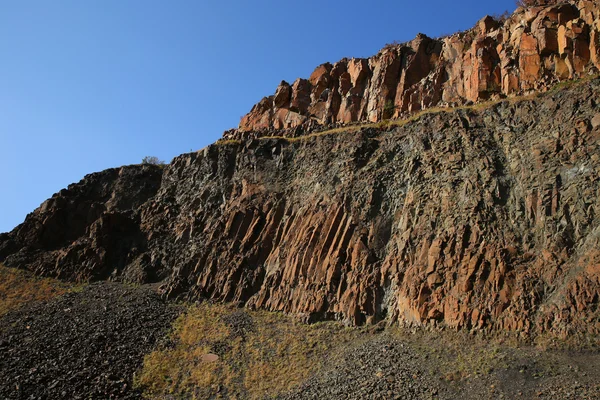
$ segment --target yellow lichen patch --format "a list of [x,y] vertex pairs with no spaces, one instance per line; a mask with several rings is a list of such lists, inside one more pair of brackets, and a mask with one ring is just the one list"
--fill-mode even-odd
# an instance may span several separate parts
[[136,374],[135,383],[148,398],[163,398],[170,395],[177,397],[202,399],[207,398],[243,398],[258,399],[284,392],[300,384],[321,367],[321,362],[345,344],[357,338],[360,333],[357,329],[346,328],[336,323],[303,324],[287,316],[270,312],[240,310],[224,305],[204,304],[193,306],[174,323],[173,330],[167,343],[146,357],[141,371]]
[[27,303],[31,302],[48,300],[64,293],[70,288],[67,285],[59,281],[53,279],[36,277],[25,271],[6,267],[0,264],[0,316],[5,315],[8,311],[14,310]]

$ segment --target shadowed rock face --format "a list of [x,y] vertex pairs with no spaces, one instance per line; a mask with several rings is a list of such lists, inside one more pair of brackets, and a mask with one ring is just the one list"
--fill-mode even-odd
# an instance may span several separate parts
[[180,156],[164,169],[137,166],[92,175],[46,202],[13,231],[0,237],[0,262],[69,279],[103,279],[107,277],[139,281],[165,279],[161,288],[166,295],[242,302],[246,306],[299,314],[310,320],[337,318],[354,325],[384,320],[411,324],[441,324],[462,329],[490,329],[565,335],[600,333],[598,305],[600,273],[599,178],[600,140],[599,79],[517,102],[504,101],[482,110],[462,110],[428,114],[400,127],[307,137],[298,140],[266,139],[210,146],[199,152]]
[[139,165],[111,169],[88,175],[80,182],[60,191],[27,216],[26,220],[9,234],[0,234],[0,260],[5,260],[6,265],[27,268],[39,274],[74,280],[107,279],[111,274],[120,274],[124,266],[139,265],[129,269],[130,274],[135,272],[137,279],[148,280],[157,279],[154,270],[148,275],[143,268],[146,239],[140,231],[139,215],[137,211],[142,204],[155,195],[161,184],[162,167],[151,165]]
[[600,8],[595,1],[573,1],[551,6],[519,9],[508,19],[501,23],[488,16],[484,18],[471,30],[437,40],[419,34],[413,41],[399,45],[389,45],[370,59],[344,59],[332,65],[328,63],[317,67],[308,80],[299,79],[292,85],[282,81],[274,96],[264,98],[242,119],[238,130],[227,131],[224,138],[237,139],[247,136],[293,136],[322,125],[341,124],[359,121],[377,121],[436,106],[460,105],[470,101],[475,102],[504,97],[534,90],[545,90],[556,82],[580,77],[590,72],[597,72],[600,67]]

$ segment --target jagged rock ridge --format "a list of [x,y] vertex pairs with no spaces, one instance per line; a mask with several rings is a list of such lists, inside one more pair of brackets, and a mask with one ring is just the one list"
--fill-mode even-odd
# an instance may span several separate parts
[[[80,182],[60,191],[27,216],[26,220],[10,233],[0,234],[0,260],[4,260],[10,253],[17,260],[13,262],[7,261],[7,265],[30,268],[39,274],[73,280],[96,280],[109,278],[110,274],[119,275],[124,267],[139,262],[139,257],[143,258],[147,239],[140,231],[139,218],[134,212],[158,191],[161,184],[162,170],[159,166],[144,165],[109,169],[101,172],[88,175]],[[130,279],[140,281],[156,280],[153,270],[146,274],[143,268],[138,268],[135,273],[142,274]]]
[[366,59],[344,59],[334,64],[326,63],[317,67],[308,80],[299,78],[292,84],[282,81],[274,95],[262,99],[241,121],[238,129],[226,132],[225,139],[236,139],[248,136],[298,135],[322,125],[343,124],[358,121],[377,121],[387,118],[396,118],[412,112],[437,106],[450,106],[482,101],[547,89],[554,83],[596,73],[600,67],[600,7],[592,1],[574,1],[546,7],[519,9],[509,18],[500,23],[487,15],[473,29],[441,39],[432,39],[420,33],[413,41],[400,45],[389,45],[373,57]]

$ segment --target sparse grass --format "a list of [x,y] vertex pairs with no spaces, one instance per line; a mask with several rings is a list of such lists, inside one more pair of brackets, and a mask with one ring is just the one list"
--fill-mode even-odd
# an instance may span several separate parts
[[475,375],[489,375],[495,370],[508,368],[508,354],[525,343],[510,335],[505,336],[497,335],[488,336],[484,334],[480,336],[473,336],[466,332],[457,332],[448,330],[428,332],[420,331],[410,334],[399,328],[390,328],[397,339],[408,342],[413,349],[422,357],[433,361],[427,363],[431,369],[429,372],[447,381],[459,381]]
[[412,331],[408,331],[399,327],[392,327],[387,330],[397,339],[405,342],[422,357],[430,361],[426,363],[431,374],[449,382],[457,382],[479,376],[490,376],[502,371],[518,368],[521,363],[529,364],[530,368],[535,365],[534,377],[551,376],[556,373],[553,360],[569,354],[569,352],[590,351],[594,354],[598,354],[598,337],[578,337],[573,340],[559,340],[551,333],[533,338],[515,332],[499,331],[480,331],[474,332],[456,331],[448,329],[427,331],[419,329]]
[[71,289],[69,285],[53,279],[36,277],[25,271],[15,269],[6,267],[0,264],[0,317],[12,310],[14,310],[29,302],[44,301],[63,294]]
[[361,131],[363,129],[376,129],[385,130],[403,126],[409,123],[417,120],[425,115],[446,112],[452,112],[458,110],[464,110],[468,109],[475,110],[482,110],[500,102],[501,100],[482,103],[478,103],[468,106],[461,106],[449,108],[438,107],[434,107],[419,111],[407,118],[394,120],[388,119],[376,122],[369,122],[346,126],[339,127],[330,129],[292,138],[279,136],[260,137],[259,140],[283,139],[289,142],[296,142],[310,139],[317,137],[341,133],[353,133]]
[[[572,333],[568,335],[560,336],[553,332],[543,332],[534,337],[532,342],[538,349],[545,350],[565,350],[565,349],[573,351],[594,351],[598,352],[600,349],[600,336],[591,334],[579,333]],[[590,321],[589,324],[594,324],[596,321]]]
[[[243,398],[258,399],[284,392],[301,383],[320,368],[322,361],[346,343],[358,337],[360,330],[345,328],[337,323],[303,324],[281,314],[262,311],[240,311],[229,306],[204,303],[189,308],[174,324],[169,341],[172,345],[166,345],[145,357],[142,370],[136,375],[135,385],[143,390],[147,398],[163,398],[170,395],[176,398]],[[251,322],[241,333],[239,329],[225,322],[228,316],[244,314]],[[217,354],[219,360],[208,362],[202,359],[208,354]]]
[[[205,399],[209,398],[256,399],[270,398],[286,392],[303,383],[306,379],[335,364],[336,356],[358,344],[373,339],[375,330],[368,328],[347,328],[332,322],[305,325],[285,315],[263,311],[250,311],[237,309],[229,305],[203,303],[189,308],[173,325],[173,330],[165,343],[145,358],[142,369],[136,374],[135,384],[149,399],[178,398]],[[550,357],[515,333],[457,332],[451,330],[427,331],[418,329],[409,331],[400,327],[388,327],[386,331],[394,339],[408,344],[416,353],[429,373],[447,382],[461,383],[479,377],[486,377],[494,380],[506,371],[519,373],[520,363],[528,364],[524,368],[535,377],[550,376],[555,373],[552,362],[522,361],[534,357],[539,361]],[[229,321],[238,320],[241,314],[246,321],[242,329]],[[218,360],[207,360],[206,355],[218,354]]]
[[548,92],[552,93],[564,89],[574,87],[579,85],[590,81],[599,77],[599,75],[594,74],[592,75],[585,75],[577,79],[570,79],[559,82],[554,85]]

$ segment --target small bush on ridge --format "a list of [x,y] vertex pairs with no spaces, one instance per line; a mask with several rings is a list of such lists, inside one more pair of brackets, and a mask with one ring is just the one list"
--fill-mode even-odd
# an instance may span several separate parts
[[162,165],[166,164],[165,163],[164,161],[158,159],[158,157],[154,156],[145,156],[142,160],[142,164]]

